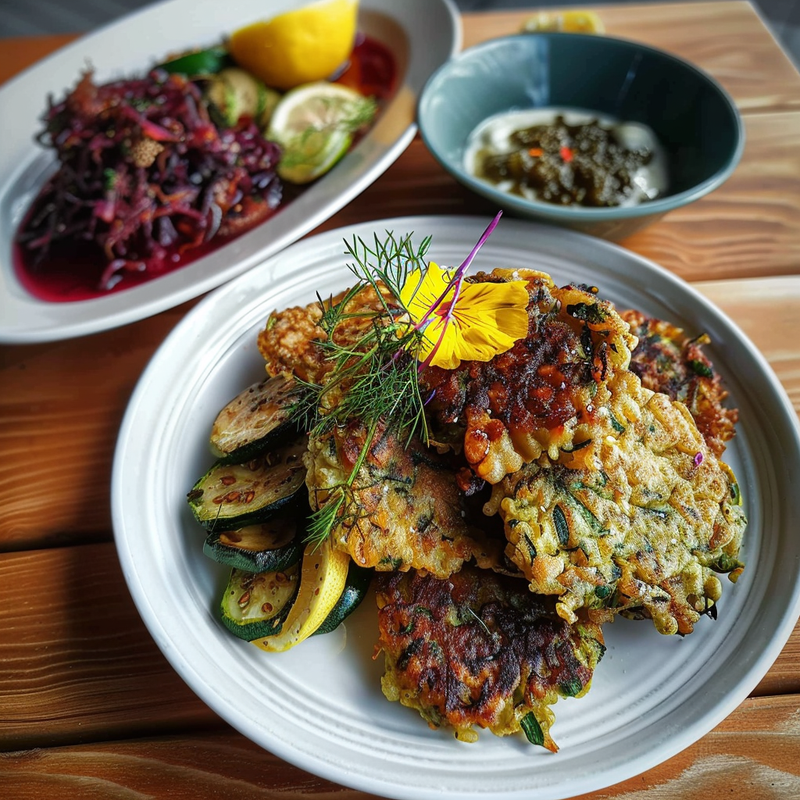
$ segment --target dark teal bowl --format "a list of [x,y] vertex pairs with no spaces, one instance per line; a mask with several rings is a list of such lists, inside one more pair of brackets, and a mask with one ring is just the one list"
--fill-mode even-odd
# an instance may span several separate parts
[[[567,33],[531,33],[494,39],[470,48],[446,63],[430,78],[421,95],[417,119],[424,142],[443,167],[465,185],[511,213],[564,226],[609,239],[620,239],[655,221],[668,212],[691,203],[720,186],[735,169],[745,144],[742,122],[732,99],[712,78],[685,60],[635,42],[602,36]],[[549,106],[580,108],[651,126],[662,145],[668,158],[669,188],[660,198],[630,207],[602,208],[562,206],[529,200],[500,190],[468,174],[463,167],[464,150],[470,133],[482,121],[499,112]]]

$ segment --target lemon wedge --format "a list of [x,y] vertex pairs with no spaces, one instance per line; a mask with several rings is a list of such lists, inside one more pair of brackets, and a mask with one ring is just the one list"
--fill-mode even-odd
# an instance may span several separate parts
[[584,10],[576,10],[560,12],[541,12],[525,20],[522,27],[523,32],[554,31],[592,33],[603,33],[605,29],[601,20],[595,12]]
[[266,138],[279,144],[283,153],[276,170],[283,180],[299,184],[308,183],[328,171],[349,149],[354,131],[370,122],[376,111],[375,100],[365,98],[354,90],[341,85],[321,81],[299,87],[284,95],[272,112]]
[[279,633],[254,640],[255,645],[268,652],[283,652],[295,646],[313,634],[324,622],[344,591],[350,562],[350,554],[333,549],[332,542],[329,537],[320,544],[310,543],[306,546],[303,556],[298,594]]
[[228,45],[230,54],[239,65],[252,73],[270,87],[287,90],[305,83],[321,80],[330,76],[344,63],[352,50],[356,29],[358,0],[322,0],[301,8],[281,14],[269,20],[257,22],[232,32]]

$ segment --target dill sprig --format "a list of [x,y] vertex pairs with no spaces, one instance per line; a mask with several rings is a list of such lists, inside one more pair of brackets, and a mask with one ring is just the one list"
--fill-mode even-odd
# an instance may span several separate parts
[[[332,366],[321,386],[304,382],[302,398],[293,411],[314,437],[324,436],[336,428],[357,419],[366,431],[364,444],[346,481],[330,489],[324,504],[312,514],[308,535],[310,541],[322,542],[339,523],[356,520],[353,488],[378,430],[394,432],[408,443],[415,435],[428,444],[428,430],[418,378],[417,357],[423,334],[413,325],[400,299],[401,290],[410,272],[424,267],[431,240],[428,236],[416,247],[410,234],[399,239],[388,231],[384,240],[375,235],[370,245],[357,237],[345,244],[352,262],[347,265],[357,280],[337,301],[319,299],[322,315],[318,324],[325,336],[317,343]],[[357,339],[352,341],[340,334],[345,326],[349,332],[361,329]]]

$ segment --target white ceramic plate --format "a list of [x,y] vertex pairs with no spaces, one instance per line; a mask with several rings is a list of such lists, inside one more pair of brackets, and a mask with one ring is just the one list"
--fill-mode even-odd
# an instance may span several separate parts
[[415,712],[385,700],[380,691],[381,660],[371,660],[378,632],[375,605],[368,600],[337,632],[310,640],[284,654],[270,655],[234,638],[217,622],[215,609],[227,572],[200,553],[204,535],[188,511],[184,495],[212,462],[206,440],[217,409],[264,372],[255,339],[271,310],[312,301],[348,284],[343,238],[390,231],[433,236],[431,260],[456,266],[469,251],[489,220],[464,217],[413,217],[367,224],[302,240],[206,298],[175,329],[151,361],[133,396],[120,433],[113,474],[113,516],[117,548],[132,595],[150,632],[176,670],[205,702],[245,735],[286,760],[323,777],[375,794],[412,800],[451,798],[522,797],[550,800],[596,790],[647,770],[697,740],[740,704],[779,654],[800,612],[800,522],[795,496],[800,480],[800,436],[794,409],[762,356],[728,318],[685,283],[651,263],[610,243],[521,221],[503,219],[472,268],[529,267],[549,271],[559,283],[578,281],[595,284],[621,307],[635,307],[673,321],[693,332],[707,331],[715,344],[708,351],[740,410],[741,422],[726,457],[738,475],[750,521],[744,548],[747,569],[735,587],[726,580],[717,622],[704,618],[687,638],[660,636],[650,623],[619,620],[605,628],[608,649],[586,698],[558,701],[553,736],[562,749],[555,755],[527,744],[522,736],[499,739],[485,732],[475,744],[458,743],[445,731],[431,731]]
[[136,287],[106,297],[71,303],[47,303],[30,296],[15,278],[11,260],[11,241],[32,199],[55,165],[51,154],[34,143],[49,94],[59,97],[74,84],[89,62],[95,69],[96,79],[101,82],[141,72],[169,52],[216,43],[226,32],[270,14],[305,4],[308,0],[273,0],[266,11],[263,0],[171,0],[143,10],[74,43],[32,67],[0,88],[0,120],[14,120],[14,125],[5,125],[0,153],[0,342],[34,342],[74,337],[126,324],[170,308],[224,283],[311,231],[359,194],[394,162],[408,145],[416,132],[415,115],[417,97],[429,75],[461,46],[460,20],[450,0],[360,0],[359,29],[391,48],[397,62],[398,90],[370,132],[332,171],[268,221],[225,246],[175,272]]

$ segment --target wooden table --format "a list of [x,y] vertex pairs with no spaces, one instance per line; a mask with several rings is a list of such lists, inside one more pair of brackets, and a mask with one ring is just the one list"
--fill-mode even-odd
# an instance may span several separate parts
[[[109,504],[109,476],[117,429],[135,382],[151,355],[191,303],[125,328],[71,341],[0,348],[0,738],[0,794],[3,798],[164,796],[187,798],[236,797],[366,796],[308,775],[257,747],[226,725],[189,690],[157,649],[136,612],[121,574],[112,540]],[[711,195],[624,242],[625,246],[658,262],[695,285],[736,320],[766,356],[799,410],[800,392],[800,77],[748,3],[738,1],[598,8],[609,34],[641,40],[688,58],[715,76],[731,93],[743,113],[748,145],[733,178]],[[798,627],[779,658],[754,692],[725,722],[686,751],[643,775],[592,796],[644,800],[717,798],[737,793],[751,800],[800,797],[800,631]],[[491,213],[495,210],[462,189],[438,167],[418,138],[385,175],[320,229],[402,214]],[[71,38],[63,36],[0,42],[0,82]],[[464,16],[465,45],[516,30],[527,13],[518,11]]]

